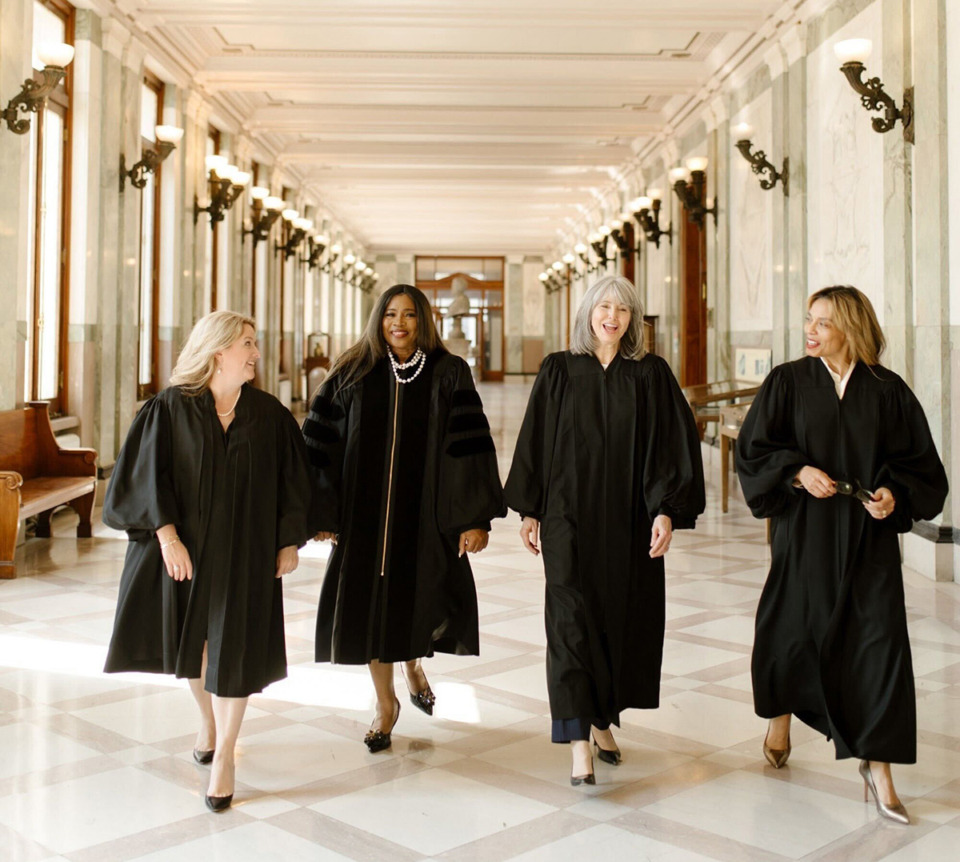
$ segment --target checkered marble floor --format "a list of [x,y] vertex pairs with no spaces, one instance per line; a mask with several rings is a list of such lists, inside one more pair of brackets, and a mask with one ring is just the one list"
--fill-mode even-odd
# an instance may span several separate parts
[[[541,562],[521,549],[515,515],[496,524],[488,549],[473,559],[480,601],[482,655],[478,658],[436,657],[425,664],[439,703],[431,719],[404,700],[391,751],[371,756],[360,741],[372,715],[372,688],[365,670],[312,663],[314,621],[327,546],[311,544],[284,585],[290,677],[252,699],[240,739],[235,806],[222,816],[208,813],[202,804],[209,770],[190,759],[198,717],[185,682],[152,675],[105,676],[100,672],[112,619],[125,538],[99,525],[92,540],[73,539],[69,512],[56,520],[54,540],[29,540],[18,552],[19,579],[0,583],[0,859],[5,862],[142,860],[180,862],[220,860],[409,860],[565,862],[590,858],[608,860],[953,860],[960,845],[960,585],[934,583],[911,571],[905,574],[919,706],[919,763],[895,769],[896,783],[915,824],[906,828],[880,821],[871,804],[864,804],[855,761],[836,762],[826,741],[795,722],[791,763],[779,772],[766,765],[760,750],[766,724],[752,714],[749,669],[753,614],[769,560],[762,527],[735,498],[727,515],[719,513],[717,469],[708,473],[709,507],[695,532],[677,534],[668,559],[668,613],[660,709],[629,712],[616,736],[625,758],[618,768],[598,762],[596,787],[570,787],[568,750],[550,743],[543,661]],[[481,388],[506,473],[529,385],[508,383]]]

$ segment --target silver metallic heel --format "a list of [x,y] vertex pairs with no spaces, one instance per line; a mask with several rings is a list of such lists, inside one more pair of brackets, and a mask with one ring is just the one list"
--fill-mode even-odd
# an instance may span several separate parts
[[859,772],[864,781],[864,799],[866,803],[868,789],[873,795],[877,810],[881,817],[905,825],[909,825],[910,820],[906,810],[902,803],[888,806],[881,801],[867,760],[861,760],[859,768]]

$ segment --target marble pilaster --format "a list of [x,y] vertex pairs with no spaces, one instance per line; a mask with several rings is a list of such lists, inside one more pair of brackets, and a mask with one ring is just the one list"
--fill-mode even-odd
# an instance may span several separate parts
[[506,258],[504,285],[504,330],[506,363],[505,372],[510,373],[521,373],[523,368],[524,302],[523,256],[511,255]]
[[[5,128],[0,131],[0,197],[0,269],[5,275],[0,280],[0,305],[9,312],[0,317],[0,343],[6,346],[0,353],[0,410],[13,408],[23,401],[24,372],[27,326],[27,295],[22,286],[27,284],[28,253],[23,238],[27,236],[28,202],[29,196],[28,135],[14,135]],[[25,80],[31,76],[32,5],[19,0],[0,0],[0,91],[5,103],[19,92]]]

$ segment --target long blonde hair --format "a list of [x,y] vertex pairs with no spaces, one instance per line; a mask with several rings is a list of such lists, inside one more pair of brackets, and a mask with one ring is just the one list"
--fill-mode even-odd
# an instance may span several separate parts
[[868,366],[880,365],[880,356],[885,348],[885,339],[871,302],[868,297],[855,287],[847,285],[836,285],[820,289],[808,298],[808,309],[819,299],[827,300],[832,304],[834,321],[837,327],[844,335],[849,346],[851,360],[859,361]]
[[242,336],[244,327],[249,326],[256,332],[256,323],[252,318],[232,311],[213,311],[197,321],[186,341],[169,381],[171,386],[179,386],[191,395],[199,395],[207,388],[216,368],[216,354],[228,348]]
[[597,348],[597,340],[591,325],[593,312],[606,295],[612,294],[616,300],[626,305],[631,315],[629,324],[620,342],[619,351],[625,358],[640,359],[646,354],[643,333],[643,308],[635,286],[630,280],[620,276],[610,275],[600,279],[587,290],[578,308],[570,341],[570,349],[572,353],[582,355],[593,354]]

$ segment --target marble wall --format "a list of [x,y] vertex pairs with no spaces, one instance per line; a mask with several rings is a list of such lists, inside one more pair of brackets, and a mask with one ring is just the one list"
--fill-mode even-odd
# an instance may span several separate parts
[[882,326],[884,322],[884,197],[883,193],[884,139],[872,130],[868,117],[843,75],[839,73],[833,45],[846,38],[863,37],[873,40],[873,53],[868,62],[868,74],[883,76],[883,39],[881,3],[875,2],[836,31],[807,55],[807,184],[812,193],[808,199],[808,252],[809,292],[831,284],[853,284],[870,297]]

